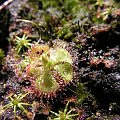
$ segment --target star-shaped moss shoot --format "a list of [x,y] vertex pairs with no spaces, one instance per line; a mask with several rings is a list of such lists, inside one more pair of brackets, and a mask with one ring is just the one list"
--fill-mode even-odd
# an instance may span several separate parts
[[[29,51],[26,62],[27,61],[30,61],[26,65],[26,68],[24,67],[26,71],[26,75],[29,77],[31,77],[34,79],[32,85],[32,90],[34,89],[44,94],[44,93],[46,94],[55,93],[63,84],[65,85],[71,81],[73,77],[73,76],[72,58],[69,52],[65,49],[57,47],[58,48],[54,48],[47,46],[49,45],[43,45],[35,44],[37,45],[33,45]],[[22,65],[25,65],[24,62],[25,62],[24,60],[19,63],[20,68],[23,68]],[[21,69],[18,70],[21,71]]]
[[4,106],[3,105],[0,109],[0,111],[3,111],[13,108],[14,115],[16,118],[17,109],[20,109],[23,113],[27,113],[28,111],[23,107],[26,106],[30,106],[30,104],[22,102],[22,99],[26,97],[27,94],[28,96],[28,93],[24,94],[22,94],[16,95],[16,94],[12,96],[9,96],[8,99],[10,99],[10,102]]
[[26,47],[28,50],[32,44],[31,43],[30,44],[31,40],[27,38],[29,37],[25,35],[23,35],[21,39],[21,37],[15,36],[16,38],[16,49],[18,53],[23,52],[25,52]]
[[68,111],[68,107],[69,103],[68,101],[65,107],[64,111],[59,111],[59,113],[58,113],[51,111],[50,112],[55,116],[51,119],[50,117],[50,120],[73,120],[74,116],[75,117],[79,115],[71,112],[74,112],[74,109],[72,109]]

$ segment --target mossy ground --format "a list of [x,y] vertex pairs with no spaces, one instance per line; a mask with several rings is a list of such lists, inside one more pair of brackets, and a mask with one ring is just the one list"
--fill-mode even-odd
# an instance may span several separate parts
[[[15,52],[16,48],[16,36],[22,37],[24,34],[28,36],[29,39],[31,39],[31,43],[36,43],[43,44],[48,43],[50,47],[53,45],[54,41],[58,40],[67,42],[73,47],[68,47],[68,49],[74,59],[74,67],[78,67],[75,72],[77,72],[77,82],[72,81],[58,98],[58,96],[54,98],[54,103],[50,98],[49,101],[51,102],[47,102],[45,98],[40,101],[37,97],[33,98],[32,93],[24,98],[23,102],[27,102],[33,106],[26,106],[27,110],[32,113],[32,117],[30,118],[25,114],[18,109],[16,114],[20,117],[15,119],[21,119],[28,120],[33,119],[36,120],[46,120],[53,115],[49,111],[51,110],[58,113],[59,110],[64,109],[66,101],[71,101],[69,110],[73,108],[76,110],[72,113],[79,113],[79,116],[72,119],[77,120],[77,119],[88,120],[95,120],[93,119],[102,120],[106,119],[111,120],[119,120],[120,118],[120,62],[120,12],[119,5],[120,7],[120,2],[116,0],[107,0],[109,1],[101,0],[102,1],[96,0],[56,0],[16,0],[0,12],[0,26],[2,26],[0,29],[0,51],[5,51],[0,54],[0,71],[0,105],[4,105],[9,102],[8,96],[11,94],[18,94],[23,92],[25,87],[31,85],[30,81],[26,79],[25,81],[19,77],[15,75],[16,64],[20,61],[24,59],[23,53],[25,54],[22,50],[19,54]],[[13,109],[9,109],[2,113],[2,109],[0,112],[0,119],[10,120],[14,119]],[[66,90],[69,93],[66,96]],[[62,48],[65,44],[61,44]],[[26,47],[23,51],[27,51]],[[5,53],[5,58],[3,54],[3,53]],[[78,88],[75,90],[76,86]]]

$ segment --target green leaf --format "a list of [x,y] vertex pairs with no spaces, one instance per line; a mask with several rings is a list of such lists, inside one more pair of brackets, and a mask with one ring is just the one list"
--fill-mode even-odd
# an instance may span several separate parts
[[40,90],[44,92],[48,93],[52,91],[56,91],[54,90],[58,89],[58,84],[54,78],[53,77],[51,72],[46,70],[45,72],[44,70],[44,74],[38,77],[38,79],[36,81],[36,87]]
[[50,56],[52,63],[53,61],[55,65],[57,63],[60,62],[65,62],[72,63],[72,59],[70,55],[67,50],[63,49],[57,49],[55,53]]
[[44,81],[43,82],[45,87],[49,89],[50,87],[51,89],[53,82],[52,84],[53,79],[52,75],[50,71],[45,71],[44,76],[43,74],[43,79]]
[[72,78],[73,76],[73,72],[72,65],[70,63],[66,62],[65,63],[59,64],[54,67],[54,68],[63,78],[69,82]]
[[52,65],[51,61],[46,57],[48,56],[42,56],[42,64],[43,66],[45,71],[47,70],[51,70],[50,69]]
[[48,63],[48,59],[46,57],[42,56],[42,63],[45,69],[45,67],[46,67]]

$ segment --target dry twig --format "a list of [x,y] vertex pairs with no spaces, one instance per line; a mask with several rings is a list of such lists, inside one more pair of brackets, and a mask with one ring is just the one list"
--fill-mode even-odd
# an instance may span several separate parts
[[0,6],[0,11],[4,8],[9,4],[15,0],[8,0],[6,1],[1,5]]

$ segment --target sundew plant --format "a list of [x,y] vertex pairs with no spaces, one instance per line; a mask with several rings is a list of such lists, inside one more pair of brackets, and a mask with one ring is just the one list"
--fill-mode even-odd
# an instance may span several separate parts
[[[22,77],[23,80],[24,79],[29,78],[32,83],[29,90],[30,90],[33,92],[38,92],[39,95],[44,94],[49,96],[54,95],[55,95],[57,90],[62,87],[64,86],[68,83],[73,79],[73,71],[72,62],[72,58],[69,52],[65,49],[61,47],[49,47],[48,45],[44,45],[34,44],[28,52],[24,59],[18,64],[17,73],[18,77]],[[23,73],[26,78],[23,77]]]

